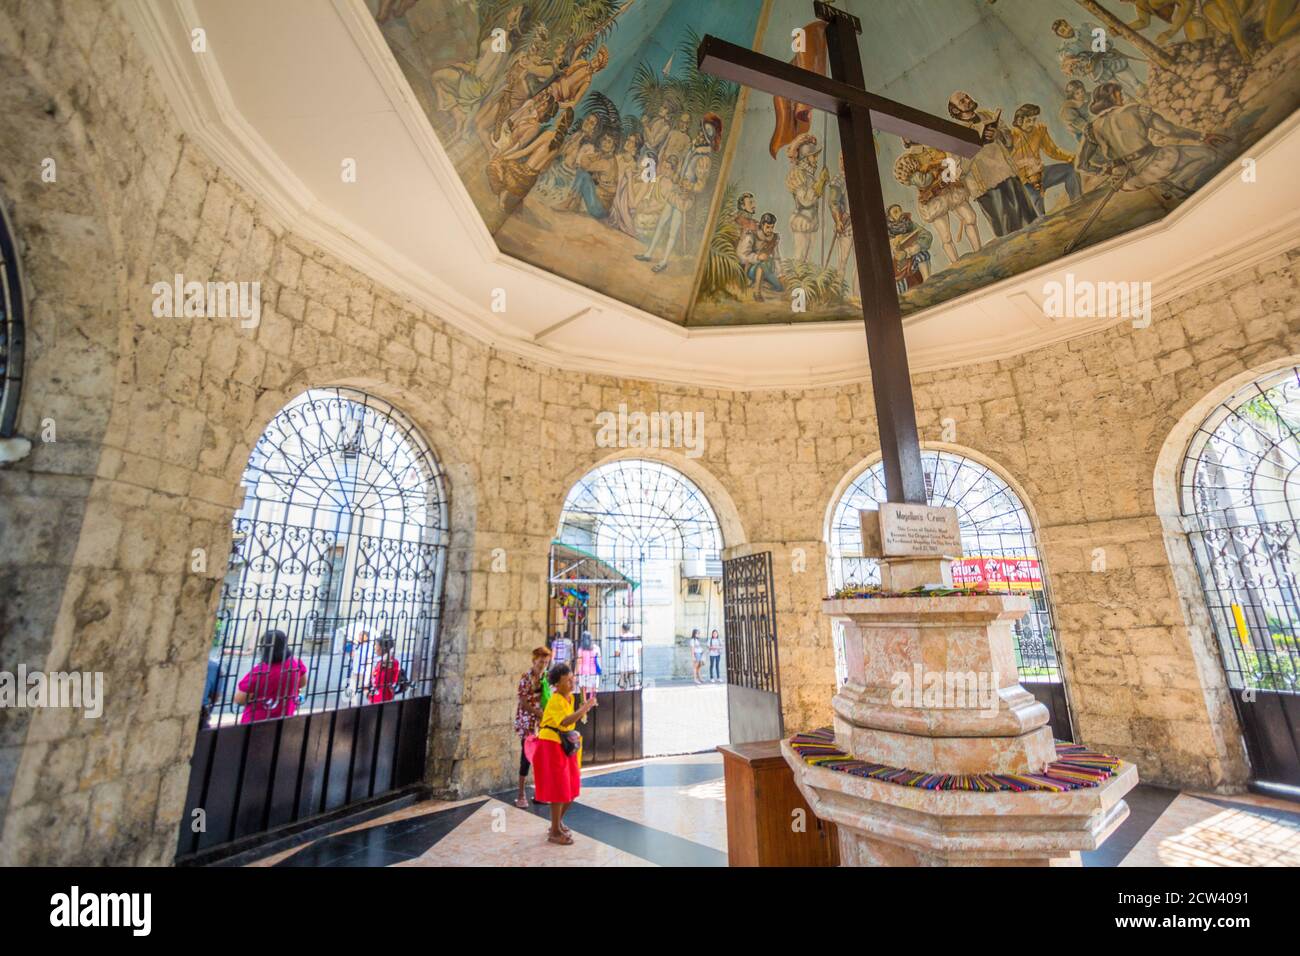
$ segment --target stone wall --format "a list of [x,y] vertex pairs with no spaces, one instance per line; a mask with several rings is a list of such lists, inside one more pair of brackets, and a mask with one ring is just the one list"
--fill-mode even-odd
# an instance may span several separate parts
[[[33,346],[21,430],[38,440],[44,419],[55,419],[59,440],[0,470],[3,596],[0,671],[28,666],[105,672],[107,705],[101,720],[82,720],[65,711],[0,712],[0,863],[169,863],[175,851],[221,560],[192,573],[192,549],[225,556],[240,472],[262,428],[288,399],[311,385],[352,385],[388,399],[416,423],[445,466],[453,523],[428,779],[443,792],[469,794],[507,785],[514,773],[513,684],[544,632],[547,551],[566,491],[587,469],[613,456],[596,445],[596,412],[617,409],[705,412],[706,450],[699,460],[657,451],[699,483],[719,513],[730,554],[773,550],[784,705],[791,730],[826,722],[835,680],[830,628],[817,607],[826,589],[824,527],[836,485],[877,452],[870,384],[802,391],[720,391],[562,372],[492,351],[284,230],[181,133],[152,74],[114,6],[4,2],[0,7],[1,184],[26,250]],[[1221,669],[1175,538],[1167,548],[1152,477],[1166,438],[1187,409],[1231,376],[1298,353],[1300,248],[1159,307],[1148,329],[1123,325],[1013,359],[915,377],[922,437],[937,442],[950,418],[958,447],[981,455],[1022,488],[1039,525],[1077,727],[1084,741],[1136,760],[1146,781],[1211,788],[1240,785],[1246,773]],[[226,319],[154,319],[150,285],[175,275],[262,283],[263,317],[255,330]],[[58,181],[40,182],[40,158],[58,159]],[[491,573],[493,548],[506,549],[507,571]],[[1106,571],[1092,571],[1096,548],[1105,549]]]

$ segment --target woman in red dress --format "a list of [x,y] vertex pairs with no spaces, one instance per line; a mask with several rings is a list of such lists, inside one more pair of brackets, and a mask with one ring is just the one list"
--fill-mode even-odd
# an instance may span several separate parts
[[369,703],[381,703],[391,701],[395,698],[401,675],[401,667],[394,654],[395,642],[391,636],[385,634],[376,642],[379,656],[373,671],[369,696]]
[[576,723],[596,704],[596,695],[590,695],[576,710],[573,703],[574,676],[568,664],[556,664],[549,672],[548,679],[552,692],[543,713],[532,758],[536,800],[550,804],[551,826],[547,842],[563,845],[573,844],[571,831],[562,824],[562,819],[570,804],[580,794],[581,739],[575,728]]

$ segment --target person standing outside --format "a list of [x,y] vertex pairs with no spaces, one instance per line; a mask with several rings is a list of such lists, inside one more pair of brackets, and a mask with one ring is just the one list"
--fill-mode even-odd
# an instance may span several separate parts
[[639,639],[631,633],[631,623],[625,623],[620,626],[620,634],[618,647],[616,651],[619,689],[634,689],[638,684],[640,668],[639,663]]
[[349,687],[348,692],[352,705],[360,704],[369,689],[371,670],[374,658],[374,647],[369,635],[369,627],[363,624],[359,626],[353,642],[351,660],[351,676],[348,682]]
[[353,640],[352,625],[343,622],[335,631],[335,643],[341,647],[342,660],[341,665],[345,682],[351,679]]
[[578,685],[584,697],[589,696],[597,691],[600,680],[601,668],[599,647],[595,645],[589,631],[583,631],[580,641],[576,661],[576,671]]
[[564,814],[580,792],[581,738],[574,726],[598,703],[596,697],[591,696],[575,709],[573,702],[574,677],[568,665],[558,664],[551,668],[548,676],[553,692],[542,715],[534,754],[535,768],[535,793],[537,800],[550,804],[551,825],[547,841],[559,845],[570,845],[574,842],[570,831],[562,822]]
[[711,682],[722,683],[720,665],[722,649],[722,642],[717,629],[713,629],[708,641],[709,667],[709,678]]
[[391,701],[395,698],[401,677],[401,667],[394,654],[395,643],[393,638],[386,633],[377,640],[377,661],[371,677],[368,699],[371,704]]
[[574,655],[574,641],[563,631],[557,631],[550,645],[552,656],[552,665],[568,664],[572,667]]
[[208,659],[207,669],[200,714],[200,729],[207,729],[210,725],[212,713],[220,707],[222,693],[222,648],[218,645],[212,651]]
[[698,685],[702,684],[701,673],[703,658],[703,646],[700,640],[699,628],[692,630],[689,641],[692,659],[693,677],[694,684]]
[[546,671],[551,659],[551,653],[546,647],[536,647],[532,652],[531,668],[522,675],[517,686],[517,703],[514,724],[516,732],[520,739],[520,755],[518,785],[518,795],[514,805],[521,809],[528,809],[530,805],[526,793],[526,779],[531,768],[527,753],[529,739],[537,736],[543,711],[542,691]]
[[297,698],[307,679],[307,667],[290,653],[287,634],[279,630],[266,631],[260,640],[261,660],[238,683],[233,703],[244,708],[240,720],[241,724],[293,716],[297,708]]

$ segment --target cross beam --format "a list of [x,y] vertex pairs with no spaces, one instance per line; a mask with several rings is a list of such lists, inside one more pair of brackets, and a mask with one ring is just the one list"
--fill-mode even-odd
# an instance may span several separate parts
[[982,142],[976,131],[866,91],[857,36],[862,30],[857,18],[820,1],[813,4],[816,16],[827,23],[826,34],[830,78],[707,35],[697,50],[699,70],[831,113],[837,117],[862,302],[887,497],[888,502],[927,503],[907,357],[873,132],[878,129],[961,156],[973,156]]
[[962,156],[972,155],[972,133],[968,128],[829,77],[793,65],[707,34],[697,49],[698,70],[836,115],[855,106],[867,109],[874,129],[926,144]]

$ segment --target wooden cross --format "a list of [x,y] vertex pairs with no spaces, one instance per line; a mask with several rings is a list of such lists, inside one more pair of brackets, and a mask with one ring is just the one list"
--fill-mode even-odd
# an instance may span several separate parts
[[866,91],[857,37],[862,29],[857,18],[822,2],[814,2],[815,15],[826,23],[830,78],[708,35],[697,48],[698,67],[701,71],[836,115],[845,165],[845,185],[850,211],[888,502],[927,503],[904,337],[873,132],[880,129],[960,156],[974,156],[982,143],[978,132]]

